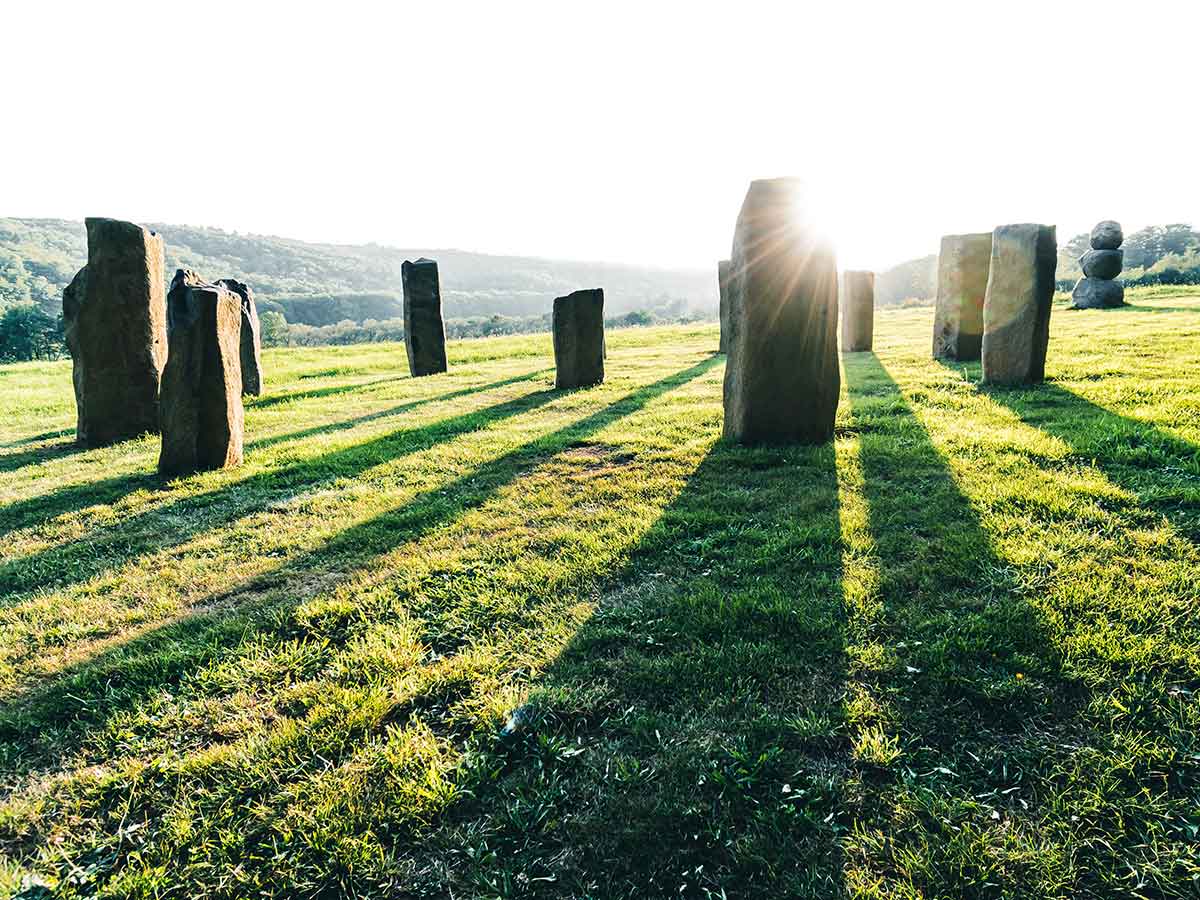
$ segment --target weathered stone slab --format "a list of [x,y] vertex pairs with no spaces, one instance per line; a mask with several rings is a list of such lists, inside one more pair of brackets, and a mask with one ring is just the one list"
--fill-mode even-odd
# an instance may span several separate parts
[[872,350],[873,340],[874,296],[875,274],[868,271],[845,271],[842,277],[842,292],[839,304],[841,308],[842,348],[843,352],[858,352]]
[[88,262],[63,292],[64,335],[73,360],[73,377],[77,408],[77,442],[84,447],[100,447],[159,430],[158,402],[160,381],[167,354],[163,238],[135,224],[106,218],[87,218],[86,223],[88,242]]
[[1082,255],[1079,260],[1085,277],[1107,280],[1112,280],[1120,274],[1123,266],[1123,250],[1119,249],[1091,250]]
[[942,238],[938,263],[937,294],[934,323],[933,354],[935,358],[963,361],[980,359],[983,329],[983,304],[986,291],[992,251],[992,233],[948,235]]
[[241,354],[242,297],[222,285],[206,283],[192,270],[177,270],[168,295],[169,354],[162,381],[162,445],[158,468],[161,474],[169,476],[239,465],[243,457],[243,420]]
[[262,389],[261,334],[261,329],[252,290],[244,283],[231,279],[220,279],[217,284],[238,295],[241,305],[241,321],[240,358],[243,395],[260,396]]
[[729,285],[731,274],[731,261],[722,259],[718,264],[719,300],[719,314],[720,332],[718,352],[727,353],[728,349],[729,321]]
[[1078,280],[1072,293],[1073,307],[1080,309],[1110,308],[1122,306],[1124,302],[1124,288],[1122,282],[1106,279],[1085,277]]
[[415,261],[405,261],[402,266],[403,304],[407,354],[411,375],[417,377],[445,372],[447,368],[444,328],[437,261],[421,258]]
[[724,381],[724,437],[743,443],[822,443],[832,438],[840,387],[840,373],[837,346],[838,279],[835,255],[804,203],[802,183],[794,178],[752,181],[744,200],[733,238],[729,352]]
[[1100,250],[1119,248],[1123,242],[1123,232],[1121,226],[1117,221],[1106,220],[1097,224],[1090,233],[1090,244],[1093,249]]
[[982,346],[982,369],[984,382],[995,384],[1019,384],[1038,383],[1043,381],[1057,262],[1056,230],[1054,226],[1034,224],[1017,224],[998,227],[993,233],[990,272],[984,304],[984,332]]
[[577,291],[554,300],[552,318],[552,335],[556,368],[555,387],[560,390],[600,384],[604,379],[604,364],[606,353],[603,312],[604,295],[602,288]]

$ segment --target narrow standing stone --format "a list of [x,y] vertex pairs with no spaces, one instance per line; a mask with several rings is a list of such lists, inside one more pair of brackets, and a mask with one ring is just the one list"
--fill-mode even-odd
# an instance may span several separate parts
[[731,262],[727,260],[718,261],[719,303],[719,316],[720,332],[718,353],[728,353],[729,317],[729,285],[731,274]]
[[729,353],[724,382],[724,436],[746,444],[791,442],[820,443],[831,440],[841,384],[837,347],[838,284],[835,255],[803,205],[802,182],[793,178],[752,181],[740,211],[733,239]]
[[100,447],[159,430],[158,402],[160,381],[167,354],[163,240],[160,236],[135,224],[104,218],[87,218],[88,262],[63,292],[63,316],[66,341],[73,360],[73,378],[77,409],[77,442],[84,447]]
[[842,320],[842,350],[846,352],[871,351],[873,343],[874,293],[875,274],[871,271],[845,271],[842,276],[843,292],[840,300]]
[[598,384],[604,381],[604,363],[606,352],[603,312],[604,295],[602,288],[577,291],[554,300],[552,318],[552,335],[556,369],[555,388],[560,389],[575,388]]
[[405,260],[402,267],[403,304],[407,354],[411,375],[417,377],[445,372],[447,368],[444,325],[437,263],[433,260],[421,258],[414,262]]
[[942,238],[938,263],[937,293],[934,323],[933,358],[967,361],[980,359],[983,329],[983,308],[990,267],[992,247],[992,233],[948,235]]
[[158,467],[159,473],[169,476],[239,465],[243,457],[243,420],[241,358],[242,305],[239,295],[219,284],[207,284],[192,270],[177,270],[168,295],[168,316],[170,351],[162,382],[162,447]]
[[239,296],[241,307],[240,358],[242,385],[241,390],[243,395],[260,396],[262,389],[261,330],[252,290],[244,283],[231,279],[221,279],[216,283]]
[[1034,224],[1018,224],[999,227],[994,231],[990,270],[984,306],[984,332],[982,346],[982,370],[984,382],[995,384],[1026,384],[1043,382],[1057,261],[1056,227]]

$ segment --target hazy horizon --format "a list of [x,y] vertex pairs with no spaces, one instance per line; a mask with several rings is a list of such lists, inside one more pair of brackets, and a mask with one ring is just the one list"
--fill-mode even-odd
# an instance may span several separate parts
[[76,219],[91,215],[202,226],[330,244],[367,244],[686,269],[706,269],[727,256],[733,221],[750,179],[797,174],[812,186],[844,267],[877,269],[936,252],[941,234],[987,230],[1005,222],[1037,221],[1058,225],[1061,241],[1105,218],[1120,219],[1128,232],[1150,224],[1196,221],[1200,187],[1191,176],[1193,126],[1171,88],[1190,83],[1191,39],[1200,11],[1171,3],[1118,4],[1016,2],[979,11],[941,2],[901,8],[863,2],[818,11],[751,4],[720,15],[686,5],[610,5],[596,11],[533,3],[518,10],[470,4],[387,11],[348,1],[333,12],[218,2],[190,10],[138,2],[87,9],[53,4],[10,10],[13,32],[46,39],[16,41],[0,64],[25,108],[53,115],[53,128],[30,126],[5,145],[3,216]]

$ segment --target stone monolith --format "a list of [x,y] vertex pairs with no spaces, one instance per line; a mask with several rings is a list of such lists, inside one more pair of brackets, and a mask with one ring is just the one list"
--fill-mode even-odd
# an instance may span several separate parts
[[874,295],[875,276],[873,272],[865,271],[845,271],[842,277],[842,292],[839,302],[841,308],[842,350],[846,352],[868,351],[872,349],[873,341]]
[[103,218],[87,218],[88,262],[63,292],[63,317],[66,342],[73,360],[73,378],[77,409],[76,441],[83,447],[100,447],[159,430],[159,387],[167,352],[163,240],[156,234],[133,223]]
[[216,283],[238,295],[241,306],[240,359],[243,395],[259,396],[262,391],[261,330],[252,290],[245,283],[232,279],[221,279]]
[[942,238],[938,262],[933,344],[933,358],[963,361],[980,359],[983,329],[983,309],[992,252],[992,233],[947,235]]
[[718,261],[719,311],[719,317],[720,331],[718,352],[727,353],[728,349],[729,325],[729,285],[731,274],[731,264],[729,260]]
[[983,382],[995,384],[1025,384],[1042,382],[1044,374],[1057,261],[1056,228],[1032,223],[999,226],[993,233],[991,261],[983,314],[982,368]]
[[555,387],[559,389],[583,387],[601,383],[604,379],[605,341],[603,311],[604,296],[602,288],[576,291],[554,300],[552,318],[552,336],[556,368]]
[[168,297],[169,356],[163,375],[161,401],[162,445],[158,468],[161,475],[172,476],[239,465],[243,457],[243,420],[241,354],[242,297],[221,284],[207,284],[192,270],[177,270]]
[[405,261],[402,266],[403,306],[407,353],[411,375],[417,377],[446,372],[447,362],[438,269],[436,261],[424,258],[414,261]]
[[729,352],[724,381],[724,437],[743,443],[820,443],[831,440],[841,383],[837,347],[838,280],[835,255],[806,204],[801,180],[793,178],[752,181],[742,205],[733,238]]

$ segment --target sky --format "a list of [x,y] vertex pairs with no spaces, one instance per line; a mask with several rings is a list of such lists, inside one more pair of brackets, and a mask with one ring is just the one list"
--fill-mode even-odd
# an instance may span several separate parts
[[87,2],[6,3],[1,67],[9,108],[0,138],[0,216],[79,218],[89,215],[206,226],[329,242],[381,244],[683,267],[707,267],[727,255],[738,208],[751,179],[787,175],[804,178],[845,268],[881,268],[936,251],[941,234],[986,230],[1008,221],[1057,224],[1061,242],[1106,217],[1121,220],[1127,233],[1146,224],[1200,221],[1200,167],[1195,100],[1200,3],[1192,2],[858,2],[705,4],[698,2],[419,3]]

